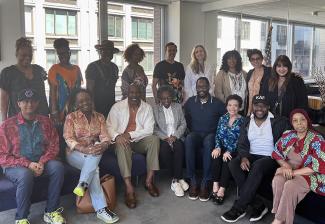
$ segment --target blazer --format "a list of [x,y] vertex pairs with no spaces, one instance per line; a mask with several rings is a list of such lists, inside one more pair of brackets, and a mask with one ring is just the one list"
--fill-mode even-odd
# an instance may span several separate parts
[[[222,71],[224,70],[219,70],[219,71],[215,77],[214,80],[215,87],[214,89],[215,97],[219,99],[224,103],[226,102],[226,98],[230,95],[232,95],[232,93],[230,85],[229,77],[227,73],[228,72]],[[242,71],[241,71],[243,75],[245,80],[246,80],[247,74],[243,69]],[[248,84],[246,83],[245,83],[246,85]]]
[[[108,132],[110,139],[114,142],[116,137],[121,134],[123,134],[127,127],[129,120],[129,113],[128,98],[125,99],[114,104],[110,111],[106,122],[107,124]],[[141,100],[141,103],[136,115],[136,130],[129,132],[132,142],[137,142],[144,138],[153,134],[154,124],[154,118],[151,106],[147,103]]]
[[[168,137],[167,134],[167,128],[165,116],[163,108],[163,106],[159,104],[158,104],[153,107],[153,111],[155,120],[154,134],[157,135],[160,139],[164,139]],[[178,139],[182,137],[183,136],[187,126],[183,111],[181,105],[177,103],[173,103],[172,102],[171,107],[173,113],[174,121],[174,126],[175,132],[174,136]]]

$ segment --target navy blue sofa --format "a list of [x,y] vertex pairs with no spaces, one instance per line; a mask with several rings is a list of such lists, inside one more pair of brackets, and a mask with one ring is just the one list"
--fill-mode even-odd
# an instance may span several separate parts
[[[320,224],[325,224],[325,196],[321,196],[316,194],[312,192],[311,192],[306,195],[306,196],[298,205],[296,209],[296,217],[302,216],[303,217],[315,223]],[[272,186],[271,184],[273,177],[266,177],[259,188],[258,191],[260,195],[268,200],[272,201],[273,199]]]
[[[9,209],[16,208],[16,188],[13,183],[4,176],[0,166],[0,212]],[[100,166],[100,171],[101,175],[108,173],[114,175],[117,181],[122,180],[117,162],[116,156],[113,150],[107,150],[104,154],[101,161]],[[65,163],[65,179],[63,187],[61,193],[63,195],[70,194],[78,182],[79,178],[80,172],[79,170]],[[48,180],[46,177],[37,177],[32,196],[32,203],[46,200],[47,196],[47,192]],[[134,153],[132,159],[133,163],[132,170],[132,176],[140,176],[146,173],[146,161],[145,156],[140,154]]]

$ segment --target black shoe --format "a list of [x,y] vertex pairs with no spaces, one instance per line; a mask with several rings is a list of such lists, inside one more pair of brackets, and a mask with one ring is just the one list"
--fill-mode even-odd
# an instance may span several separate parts
[[268,208],[264,205],[258,208],[254,208],[249,220],[251,222],[255,222],[261,220],[268,212]]
[[223,204],[224,200],[224,196],[216,196],[215,200],[216,204],[221,205]]
[[240,219],[244,217],[246,214],[247,213],[243,210],[236,209],[235,207],[232,207],[228,212],[224,213],[221,217],[221,219],[225,221],[226,222],[232,223],[236,222]]

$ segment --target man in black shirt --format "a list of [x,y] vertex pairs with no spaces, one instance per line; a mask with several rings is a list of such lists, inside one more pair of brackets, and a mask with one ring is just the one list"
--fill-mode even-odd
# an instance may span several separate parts
[[185,77],[185,73],[183,64],[174,60],[177,52],[177,46],[172,42],[166,43],[165,49],[166,59],[156,64],[154,69],[153,76],[152,89],[156,103],[158,103],[157,92],[157,83],[159,86],[166,85],[171,85],[175,91],[175,99],[172,101],[180,103],[183,101],[182,97],[183,81]]
[[101,44],[94,45],[97,50],[98,50],[101,57],[100,59],[89,64],[86,70],[86,81],[87,89],[93,94],[95,107],[96,111],[103,114],[106,118],[112,106],[115,102],[115,86],[118,79],[118,68],[116,64],[112,62],[113,54],[118,53],[120,50],[114,47],[114,42],[107,40],[103,40]]

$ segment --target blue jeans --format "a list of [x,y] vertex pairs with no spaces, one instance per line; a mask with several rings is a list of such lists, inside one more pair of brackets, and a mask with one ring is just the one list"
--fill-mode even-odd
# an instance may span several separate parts
[[81,170],[80,179],[79,177],[79,182],[85,182],[88,184],[88,188],[94,209],[97,211],[103,208],[107,207],[106,199],[102,188],[100,183],[99,170],[98,165],[102,156],[102,155],[97,156],[93,155],[84,154],[78,151],[74,151],[66,155],[67,162],[72,166],[76,168]]
[[203,161],[203,176],[201,186],[206,186],[208,181],[212,179],[211,168],[211,152],[215,145],[215,134],[213,133],[208,134],[191,132],[190,134],[186,136],[185,143],[186,165],[188,179],[189,177],[192,185],[196,186],[197,184],[195,172],[196,170],[195,166],[197,151],[198,149],[201,152]]
[[[33,171],[28,168],[24,167],[8,167],[4,169],[4,173],[7,178],[14,183],[17,188],[16,195],[17,210],[15,220],[26,219],[28,216],[31,204],[31,200],[30,199],[32,194],[34,182],[34,176]],[[44,166],[44,170],[42,176],[49,176],[48,194],[48,198],[46,207],[45,212],[53,212],[59,208],[60,198],[60,194],[61,190],[64,180],[64,168],[63,164],[59,161],[53,160],[49,160]]]

